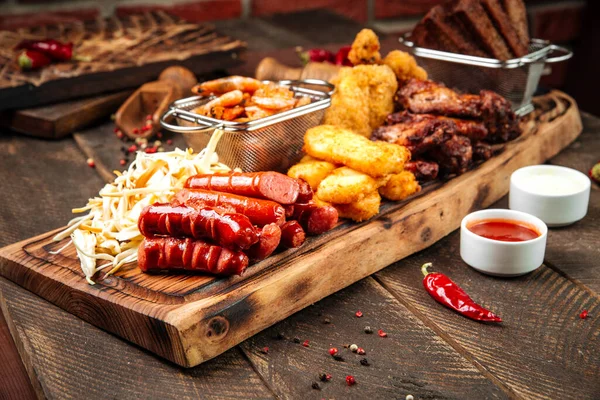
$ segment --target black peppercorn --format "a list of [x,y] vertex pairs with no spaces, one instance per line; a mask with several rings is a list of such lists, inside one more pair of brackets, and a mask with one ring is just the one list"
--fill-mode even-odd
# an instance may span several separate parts
[[364,358],[360,360],[360,364],[364,366],[369,366],[370,364],[367,359],[368,358]]
[[293,340],[294,343],[300,343],[300,339],[296,337],[294,337]]
[[316,390],[320,390],[321,388],[319,384],[320,383],[314,382],[312,382],[312,388]]

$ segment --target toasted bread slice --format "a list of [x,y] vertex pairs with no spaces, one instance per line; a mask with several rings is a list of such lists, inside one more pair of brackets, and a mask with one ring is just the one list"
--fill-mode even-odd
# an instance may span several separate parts
[[521,41],[523,43],[528,46],[530,39],[528,29],[527,14],[525,5],[522,0],[500,0],[501,3],[504,10],[507,14]]
[[471,32],[473,36],[478,40],[483,48],[494,58],[502,60],[507,60],[513,58],[513,54],[509,49],[504,40],[494,25],[481,5],[479,0],[461,0],[454,4],[452,15],[456,22],[462,26],[467,32]]
[[446,6],[436,6],[431,9],[417,26],[413,32],[413,39],[418,46],[456,53],[472,55],[482,57],[489,57],[478,44],[476,40],[472,37],[453,21],[453,19],[448,17],[452,7]]
[[522,57],[528,53],[528,43],[522,42],[507,13],[503,9],[498,0],[481,0],[482,5],[493,23],[504,39],[509,48],[516,57]]

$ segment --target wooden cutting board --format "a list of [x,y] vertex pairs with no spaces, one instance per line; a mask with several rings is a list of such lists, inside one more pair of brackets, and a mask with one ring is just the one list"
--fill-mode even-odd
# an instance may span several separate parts
[[0,125],[20,133],[43,138],[56,139],[63,137],[104,118],[115,112],[118,108],[129,96],[134,90],[125,90],[114,93],[61,103],[13,111],[6,111],[0,112]]
[[50,241],[56,230],[0,249],[0,274],[85,320],[122,337],[182,366],[191,367],[218,355],[249,337],[301,309],[413,253],[425,249],[457,228],[462,218],[470,212],[489,206],[508,192],[510,174],[520,167],[541,163],[557,154],[577,137],[583,128],[575,101],[563,94],[554,92],[537,101],[538,109],[524,125],[525,131],[522,137],[506,145],[500,153],[475,169],[450,181],[430,184],[417,196],[404,202],[383,204],[379,216],[360,224],[345,222],[326,234],[309,239],[300,249],[287,250],[249,268],[243,277],[219,278],[197,275],[143,275],[136,266],[126,267],[115,276],[97,277],[94,287],[86,283],[72,247],[57,256],[50,253],[65,244]]
[[[182,65],[197,75],[238,65],[243,62],[242,56],[247,43],[217,33],[212,25],[191,23],[161,11],[124,16],[113,16],[90,21],[80,21],[21,29],[17,32],[0,31],[0,110],[24,108],[137,87],[146,82],[156,80],[161,71],[172,65]],[[74,43],[74,54],[89,57],[90,61],[72,61],[52,64],[35,71],[21,71],[15,61],[16,53],[13,49],[24,39],[40,39],[51,38]]]

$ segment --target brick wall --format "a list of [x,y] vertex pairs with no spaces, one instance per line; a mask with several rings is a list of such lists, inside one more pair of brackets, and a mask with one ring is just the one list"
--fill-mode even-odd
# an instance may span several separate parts
[[[105,0],[101,1],[83,0],[0,0],[0,29],[15,29],[22,26],[43,24],[52,22],[94,18],[99,15],[126,14],[155,9],[164,10],[195,22],[215,20],[257,17],[317,8],[325,8],[357,21],[374,27],[386,33],[395,34],[409,31],[425,12],[433,6],[446,0],[194,0]],[[550,40],[555,43],[571,45],[580,38],[581,27],[586,5],[586,0],[525,0],[527,5],[532,36]],[[554,67],[552,76],[545,78],[545,82],[554,86],[560,86],[564,81],[570,63],[564,63]],[[600,0],[587,0],[591,2]]]

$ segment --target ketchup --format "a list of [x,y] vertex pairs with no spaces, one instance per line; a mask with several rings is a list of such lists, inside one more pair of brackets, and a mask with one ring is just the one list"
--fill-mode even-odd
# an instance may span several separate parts
[[470,231],[478,235],[489,239],[508,242],[520,242],[534,239],[540,236],[540,233],[534,228],[523,222],[503,219],[485,219],[487,220],[476,221],[467,227]]

